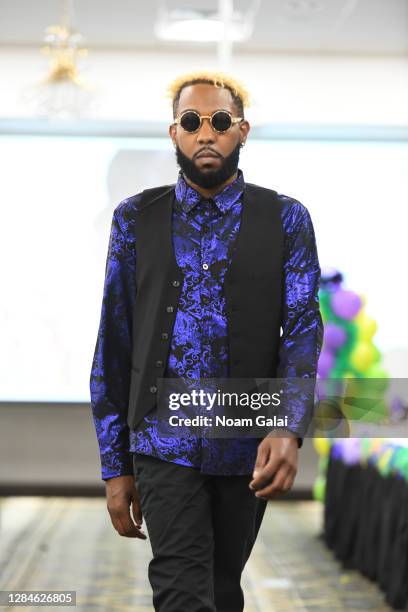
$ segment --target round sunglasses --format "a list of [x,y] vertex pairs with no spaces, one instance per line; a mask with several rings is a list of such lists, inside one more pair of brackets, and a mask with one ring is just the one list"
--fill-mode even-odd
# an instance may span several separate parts
[[176,124],[180,124],[184,130],[190,133],[196,133],[201,127],[203,119],[209,119],[213,130],[219,133],[226,132],[233,125],[243,120],[241,117],[233,117],[229,111],[221,110],[216,111],[210,115],[200,115],[197,111],[191,110],[186,110],[173,122]]

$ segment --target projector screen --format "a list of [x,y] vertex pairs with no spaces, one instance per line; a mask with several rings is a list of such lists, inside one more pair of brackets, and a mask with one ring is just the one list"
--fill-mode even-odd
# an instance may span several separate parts
[[[3,270],[0,326],[2,339],[0,397],[1,401],[89,401],[89,377],[100,317],[105,266],[112,213],[120,200],[145,188],[176,181],[178,171],[169,139],[141,138],[0,135],[2,232],[1,243]],[[374,341],[385,357],[385,365],[393,376],[408,376],[408,334],[405,316],[408,306],[408,293],[405,278],[408,190],[408,145],[402,142],[343,142],[311,140],[249,141],[241,155],[241,166],[246,180],[271,188],[300,200],[310,211],[315,228],[321,267],[337,267],[345,275],[345,286],[365,296],[367,313],[378,321],[378,330]]]

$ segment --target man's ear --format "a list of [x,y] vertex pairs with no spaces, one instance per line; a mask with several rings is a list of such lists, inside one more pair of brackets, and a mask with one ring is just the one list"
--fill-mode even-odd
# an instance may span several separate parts
[[172,141],[174,146],[176,146],[176,126],[175,124],[171,124],[169,127],[169,135]]
[[250,130],[250,126],[249,121],[245,120],[239,124],[241,143],[245,143],[246,140],[248,136]]

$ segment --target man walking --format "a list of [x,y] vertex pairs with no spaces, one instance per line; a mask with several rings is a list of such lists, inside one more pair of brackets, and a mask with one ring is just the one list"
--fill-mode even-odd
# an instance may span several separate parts
[[176,184],[149,189],[123,200],[114,210],[109,245],[101,316],[90,380],[92,411],[101,454],[102,478],[106,483],[107,506],[114,527],[122,536],[146,539],[141,526],[145,518],[154,556],[148,567],[155,611],[163,612],[241,612],[245,606],[240,577],[256,539],[268,500],[291,489],[294,481],[308,408],[300,393],[290,406],[288,426],[278,432],[275,428],[263,438],[213,438],[183,430],[183,435],[168,437],[161,434],[157,402],[159,379],[170,378],[315,378],[323,331],[318,299],[320,270],[312,222],[306,208],[295,199],[246,182],[238,166],[240,150],[246,142],[250,127],[243,114],[249,98],[244,86],[225,74],[201,72],[178,77],[170,86],[174,119],[169,131],[180,169]]

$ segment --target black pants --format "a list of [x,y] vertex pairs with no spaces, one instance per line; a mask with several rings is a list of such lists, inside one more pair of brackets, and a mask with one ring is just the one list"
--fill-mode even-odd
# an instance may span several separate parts
[[256,539],[263,517],[267,502],[257,498],[248,486],[252,476],[229,476],[205,475],[196,469],[161,460],[143,454],[133,454],[136,485],[139,492],[143,515],[152,547],[153,558],[149,565],[149,580],[153,590],[153,603],[155,611],[164,612],[242,612],[244,605],[243,591],[240,585],[241,575]]

